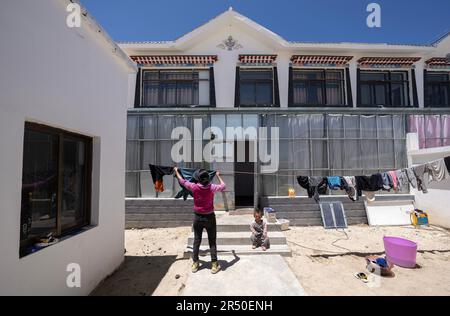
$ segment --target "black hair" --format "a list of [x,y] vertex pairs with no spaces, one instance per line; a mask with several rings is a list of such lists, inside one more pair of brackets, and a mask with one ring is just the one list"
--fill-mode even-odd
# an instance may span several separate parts
[[254,215],[258,214],[262,216],[263,216],[264,212],[263,211],[259,209],[255,209],[254,214]]
[[205,170],[201,169],[203,170],[199,170],[198,175],[198,182],[203,185],[205,186],[210,184],[211,181],[209,173]]

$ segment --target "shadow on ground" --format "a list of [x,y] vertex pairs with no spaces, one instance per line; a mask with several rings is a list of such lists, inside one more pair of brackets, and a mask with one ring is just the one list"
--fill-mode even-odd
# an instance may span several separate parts
[[133,257],[127,256],[122,265],[116,272],[101,283],[91,294],[91,296],[151,296],[174,263],[183,259],[177,259],[177,256],[141,257]]
[[[237,254],[233,251],[232,253],[234,257],[232,261],[221,260],[219,256],[219,258],[218,262],[221,267],[221,271],[225,271],[240,261],[240,257],[236,255]],[[203,259],[205,258],[201,258],[200,261],[200,266],[199,271],[206,269],[210,269],[209,270],[212,268],[212,264],[211,261],[207,261]]]

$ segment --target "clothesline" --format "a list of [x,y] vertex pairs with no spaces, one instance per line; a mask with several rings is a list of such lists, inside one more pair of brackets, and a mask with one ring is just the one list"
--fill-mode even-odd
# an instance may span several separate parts
[[[376,173],[369,176],[364,175],[358,176],[297,176],[298,183],[302,188],[306,189],[310,198],[314,197],[318,203],[320,199],[320,195],[327,194],[329,190],[345,190],[352,201],[357,201],[364,193],[373,200],[375,192],[382,190],[388,191],[393,190],[397,193],[410,185],[415,188],[424,193],[428,193],[425,178],[428,174],[428,182],[436,181],[438,182],[450,178],[450,157],[446,157],[422,164],[416,165],[412,167],[389,171]],[[164,192],[163,177],[167,175],[174,175],[174,167],[165,167],[150,165],[150,169],[156,192]],[[183,178],[191,182],[196,182],[196,169],[179,168]],[[234,175],[254,175],[285,177],[291,177],[294,175],[286,175],[270,173],[259,173],[251,172],[238,171],[231,173]],[[191,194],[187,189],[183,188],[181,192],[177,195],[177,198],[183,197],[185,199]],[[216,171],[209,171],[211,181],[216,177]]]
[[297,178],[299,185],[308,191],[309,199],[314,197],[317,202],[319,202],[321,194],[326,194],[328,190],[345,190],[352,201],[356,201],[365,193],[369,200],[374,200],[375,196],[375,192],[382,190],[388,191],[393,190],[397,192],[410,185],[423,193],[429,193],[426,184],[425,177],[428,176],[428,182],[439,182],[450,178],[450,157],[446,157],[429,162],[402,169],[374,174],[370,176],[336,176],[320,177],[300,176]]

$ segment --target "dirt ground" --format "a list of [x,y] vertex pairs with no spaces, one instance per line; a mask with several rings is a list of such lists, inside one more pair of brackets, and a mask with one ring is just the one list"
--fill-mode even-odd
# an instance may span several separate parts
[[[450,231],[435,227],[423,229],[416,229],[412,227],[386,227],[374,228],[366,226],[351,226],[346,232],[333,230],[328,231],[320,227],[302,228],[294,228],[286,232],[289,244],[293,253],[293,257],[286,260],[304,288],[308,295],[400,295],[404,296],[415,295],[450,295]],[[383,236],[391,236],[402,237],[417,242],[419,250],[416,269],[393,268],[391,277],[383,277],[372,280],[369,286],[354,277],[355,272],[363,272],[368,273],[364,256],[373,254],[380,255],[384,254]]]
[[[293,228],[285,233],[294,256],[285,259],[308,295],[450,295],[450,231],[435,227],[417,230],[411,227],[393,227],[373,228],[366,226],[352,226],[345,231],[325,230],[321,227]],[[106,280],[94,291],[91,295],[174,296],[182,294],[190,269],[190,262],[182,257],[190,231],[190,227],[169,229],[128,230],[125,233],[126,245],[126,256],[124,264],[115,274]],[[369,286],[356,279],[353,275],[358,272],[366,272],[364,256],[372,254],[383,254],[384,250],[382,236],[394,236],[407,238],[418,243],[419,250],[416,269],[406,269],[394,266],[392,277],[374,278]]]

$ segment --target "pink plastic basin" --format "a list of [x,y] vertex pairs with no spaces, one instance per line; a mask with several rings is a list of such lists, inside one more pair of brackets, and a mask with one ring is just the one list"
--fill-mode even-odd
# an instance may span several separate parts
[[394,237],[384,237],[384,243],[386,255],[387,260],[392,263],[398,266],[406,268],[416,268],[417,247],[417,243],[402,238]]

